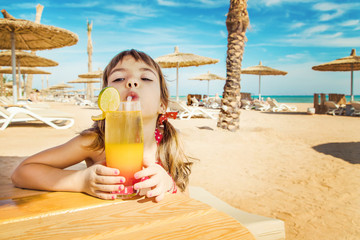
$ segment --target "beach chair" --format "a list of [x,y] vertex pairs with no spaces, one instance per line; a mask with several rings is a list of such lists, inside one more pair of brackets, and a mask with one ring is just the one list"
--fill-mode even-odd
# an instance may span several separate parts
[[84,106],[96,107],[96,104],[92,102],[89,100],[85,100],[77,96],[75,96],[74,99],[76,101],[75,104],[83,107]]
[[201,116],[207,118],[215,119],[214,113],[211,112],[201,107],[195,106],[186,106],[186,104],[179,102],[171,102],[170,101],[169,106],[170,111],[174,111],[178,112],[178,115],[181,120],[184,119],[190,120],[193,116]]
[[254,236],[256,240],[285,240],[285,225],[283,221],[254,214],[249,213],[233,207],[220,199],[216,197],[204,189],[200,187],[194,186],[189,186],[189,191],[190,197],[207,204],[214,208],[231,216],[234,218],[247,228]]
[[285,111],[289,111],[293,112],[297,110],[297,107],[295,106],[289,106],[283,103],[279,104],[275,99],[268,98],[267,101],[268,102],[270,106],[269,110],[275,112]]
[[354,109],[354,110],[351,115],[353,116],[360,115],[360,102],[356,101],[352,101],[354,102],[351,102],[351,104]]
[[267,103],[263,103],[261,102],[257,99],[255,99],[253,105],[254,105],[254,109],[260,111],[266,111],[270,109],[270,105]]
[[252,102],[249,100],[245,99],[241,99],[241,108],[247,110],[251,110],[253,106]]
[[0,130],[4,130],[11,123],[26,123],[34,121],[40,121],[56,129],[66,129],[71,127],[74,123],[73,117],[66,113],[65,113],[51,109],[36,110],[32,110],[19,107],[10,107],[6,109],[0,106],[0,123],[1,124]]
[[339,105],[332,101],[325,101],[325,103],[324,104],[327,110],[326,110],[325,114],[336,115],[336,114],[341,115],[343,110]]
[[[45,103],[35,103],[28,101],[18,101],[18,106],[24,107],[28,109],[41,109],[50,108],[50,105],[49,105]],[[0,102],[1,106],[5,107],[9,107],[14,106],[13,104],[13,100],[5,97],[4,96],[0,96]]]

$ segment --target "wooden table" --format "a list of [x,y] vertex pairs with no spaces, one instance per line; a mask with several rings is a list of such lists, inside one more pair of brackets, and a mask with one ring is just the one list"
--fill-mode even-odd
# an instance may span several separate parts
[[118,200],[102,200],[80,193],[31,191],[15,188],[10,184],[0,187],[0,239],[124,239],[245,239],[255,239],[248,230],[233,218],[203,203],[180,194],[166,196],[164,200],[159,203],[155,203],[148,199]]

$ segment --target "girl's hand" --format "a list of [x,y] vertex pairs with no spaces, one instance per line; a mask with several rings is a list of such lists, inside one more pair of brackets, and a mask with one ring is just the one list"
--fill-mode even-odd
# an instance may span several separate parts
[[144,169],[138,172],[134,175],[136,179],[140,179],[145,177],[149,177],[149,179],[135,184],[134,187],[135,190],[147,188],[152,188],[146,194],[147,198],[154,197],[157,203],[163,199],[165,194],[168,190],[172,188],[173,184],[173,180],[161,165],[155,163],[147,165],[145,160],[144,162]]
[[103,165],[106,161],[96,164],[88,168],[83,170],[83,180],[84,178],[83,184],[82,191],[90,195],[103,199],[116,199],[116,193],[119,191],[125,189],[123,184],[125,181],[125,177],[119,176],[120,172],[118,169],[112,168],[107,167]]

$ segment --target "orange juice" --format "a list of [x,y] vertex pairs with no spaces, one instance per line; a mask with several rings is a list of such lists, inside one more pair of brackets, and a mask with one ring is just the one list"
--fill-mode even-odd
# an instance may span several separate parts
[[125,188],[124,191],[120,191],[118,198],[128,198],[138,194],[133,188],[134,184],[139,181],[134,178],[134,174],[142,169],[143,155],[143,136],[142,119],[139,102],[122,102],[120,105],[119,111],[110,111],[106,112],[105,123],[105,145],[106,163],[108,167],[116,168],[120,170],[120,176],[124,176],[126,180],[124,184]]
[[119,169],[120,171],[120,175],[125,177],[126,179],[125,185],[127,186],[135,184],[138,181],[134,178],[134,174],[142,169],[143,151],[143,143],[128,143],[130,144],[122,143],[107,143],[105,146],[106,156],[106,160],[107,166]]

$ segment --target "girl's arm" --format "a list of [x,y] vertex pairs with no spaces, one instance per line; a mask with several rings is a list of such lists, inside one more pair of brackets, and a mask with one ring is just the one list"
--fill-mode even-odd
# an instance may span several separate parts
[[105,199],[114,199],[116,195],[111,193],[123,188],[123,185],[118,185],[124,181],[124,177],[119,176],[119,170],[106,167],[100,164],[96,164],[84,170],[62,170],[65,168],[78,163],[86,159],[99,160],[101,156],[99,152],[89,150],[83,146],[88,146],[92,142],[93,138],[89,136],[77,136],[64,144],[44,151],[34,155],[28,158],[21,163],[14,172],[12,176],[12,182],[18,187],[43,190],[58,191],[63,191],[84,192],[97,197]]

